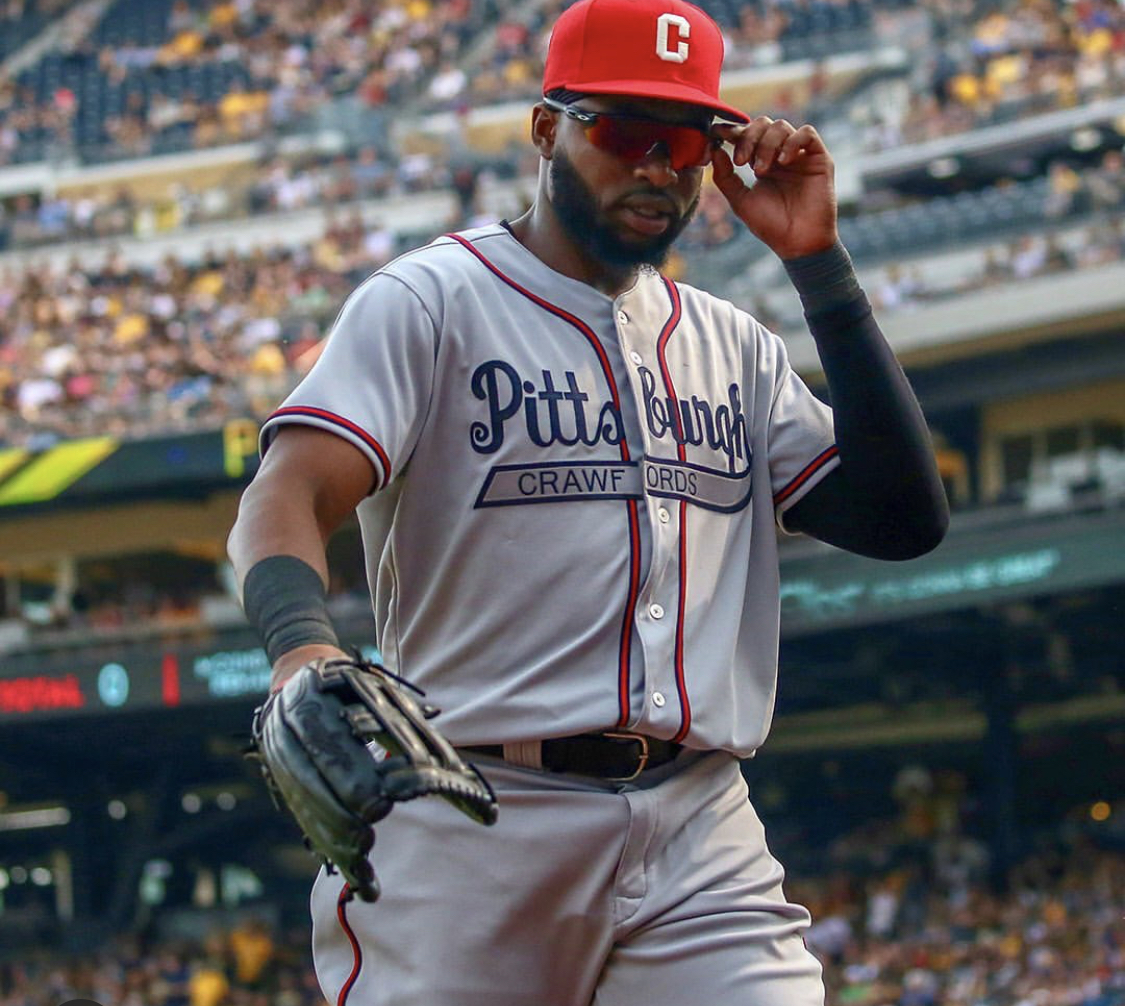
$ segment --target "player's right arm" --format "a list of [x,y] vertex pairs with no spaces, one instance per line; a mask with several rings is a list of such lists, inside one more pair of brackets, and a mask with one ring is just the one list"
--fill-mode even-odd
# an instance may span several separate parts
[[243,494],[235,523],[228,539],[228,553],[234,568],[248,617],[263,638],[273,669],[272,690],[277,690],[300,666],[319,657],[343,655],[331,627],[326,604],[328,577],[326,547],[330,536],[370,492],[375,477],[370,460],[348,440],[316,427],[298,424],[281,426],[274,437],[255,478]]

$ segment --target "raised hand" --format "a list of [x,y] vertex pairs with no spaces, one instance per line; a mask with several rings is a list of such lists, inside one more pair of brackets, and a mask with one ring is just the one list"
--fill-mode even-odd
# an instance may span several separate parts
[[[716,124],[712,134],[733,148],[729,154],[724,146],[717,146],[712,155],[713,180],[741,221],[783,260],[822,251],[834,244],[838,236],[833,161],[816,129],[809,124],[796,129],[789,121],[762,116],[745,125]],[[734,168],[750,163],[756,179],[754,185],[746,185]]]

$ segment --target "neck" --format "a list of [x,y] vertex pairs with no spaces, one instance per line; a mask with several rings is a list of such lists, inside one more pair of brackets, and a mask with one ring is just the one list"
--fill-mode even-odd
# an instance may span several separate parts
[[615,297],[634,285],[638,271],[637,266],[612,266],[590,256],[586,249],[577,244],[562,225],[549,201],[540,196],[526,213],[510,223],[512,231],[519,242],[550,268],[564,275],[588,284],[609,297]]

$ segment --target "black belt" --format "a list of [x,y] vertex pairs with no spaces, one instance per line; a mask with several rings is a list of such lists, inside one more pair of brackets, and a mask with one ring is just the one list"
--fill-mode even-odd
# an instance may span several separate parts
[[[682,745],[669,741],[655,739],[632,733],[604,733],[579,735],[540,741],[540,761],[543,768],[550,771],[586,775],[609,781],[626,782],[637,778],[643,771],[661,766],[673,760],[682,751]],[[465,746],[465,751],[505,758],[504,745]]]

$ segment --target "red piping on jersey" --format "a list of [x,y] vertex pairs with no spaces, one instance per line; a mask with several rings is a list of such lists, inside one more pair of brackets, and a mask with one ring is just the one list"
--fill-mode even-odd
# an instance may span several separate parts
[[337,904],[337,916],[339,923],[351,945],[353,953],[353,967],[351,972],[341,988],[337,998],[337,1006],[346,1006],[348,996],[358,977],[362,966],[362,954],[361,947],[346,917],[346,906],[350,899],[348,884],[345,884],[341,890]]
[[[619,646],[618,695],[619,711],[617,727],[625,727],[630,720],[629,683],[632,636],[640,576],[640,534],[637,501],[630,498],[627,503],[630,543],[630,583],[621,630]],[[596,334],[586,323],[576,316],[540,297],[505,274],[468,240],[457,234],[445,235],[456,241],[469,251],[502,282],[543,309],[577,329],[585,338],[597,355],[609,388],[614,406],[621,416],[620,398],[608,357]],[[622,427],[622,439],[619,446],[622,460],[628,463],[631,459]]]
[[787,499],[803,485],[818,471],[827,463],[838,455],[839,451],[837,445],[832,445],[810,462],[796,477],[774,496],[773,501],[775,506],[779,505]]
[[[687,578],[687,501],[681,500],[679,504],[679,583],[674,665],[676,682],[681,711],[681,726],[672,740],[677,743],[681,742],[690,728],[692,716],[686,685],[684,662],[684,645]],[[685,439],[682,413],[666,358],[666,347],[672,333],[678,325],[682,316],[682,303],[675,283],[663,277],[672,305],[672,313],[663,327],[657,342],[657,355],[666,392],[669,397],[669,405],[674,409],[677,434],[677,452],[679,460],[686,463]]]
[[381,445],[372,435],[356,424],[330,411],[309,406],[290,406],[277,409],[269,418],[288,416],[306,416],[326,420],[351,432],[360,438],[376,454],[383,469],[383,479],[376,488],[384,486],[390,481],[391,467],[387,454]]

